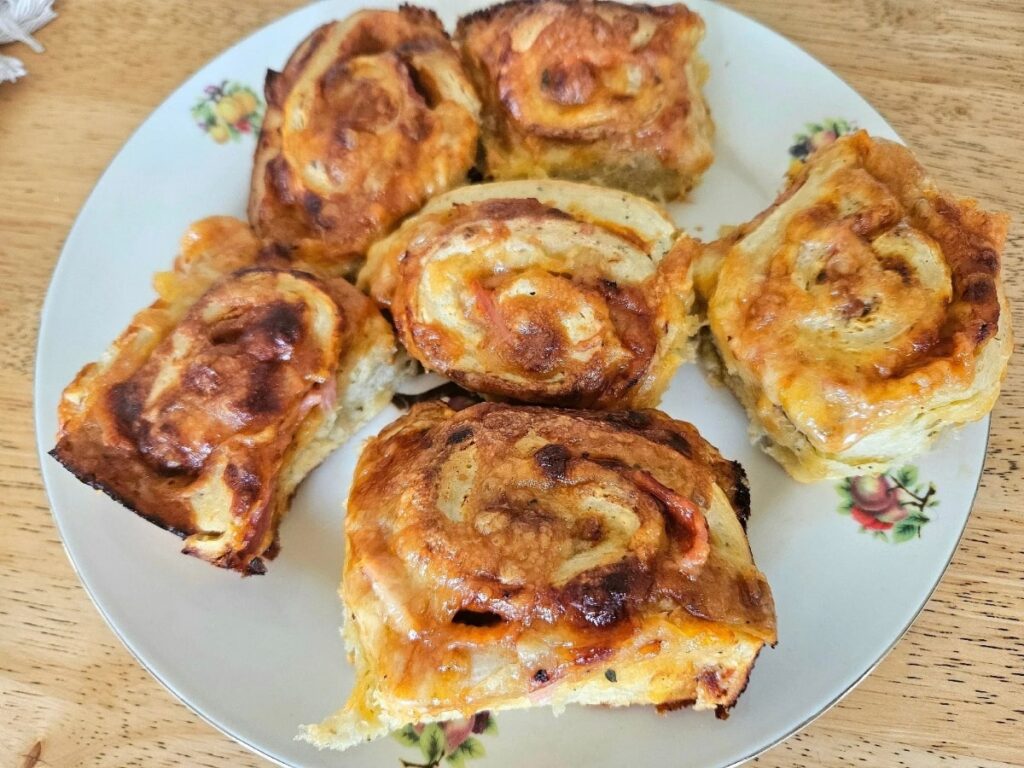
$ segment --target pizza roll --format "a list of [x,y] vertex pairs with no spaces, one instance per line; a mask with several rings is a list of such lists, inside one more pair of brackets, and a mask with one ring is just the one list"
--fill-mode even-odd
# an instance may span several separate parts
[[654,6],[590,0],[514,0],[468,15],[459,21],[455,38],[483,102],[483,138],[486,174],[496,179],[553,176],[602,184],[663,200],[682,198],[712,163],[713,123],[701,90],[708,69],[696,50],[705,30],[702,19],[681,4]]
[[59,408],[59,439],[51,454],[82,481],[99,489],[152,522],[183,537],[185,552],[242,573],[263,573],[264,559],[275,554],[277,526],[298,483],[331,451],[389,402],[398,373],[396,345],[389,327],[372,302],[341,278],[322,280],[272,257],[261,260],[260,244],[242,221],[215,217],[192,225],[174,270],[157,276],[158,300],[138,314],[98,362],[86,365],[64,392]]
[[418,405],[366,445],[358,463],[345,523],[346,557],[341,593],[345,606],[344,637],[356,669],[356,684],[346,707],[317,726],[306,726],[304,737],[322,747],[344,748],[411,723],[456,719],[481,711],[543,706],[652,704],[666,710],[686,706],[726,713],[743,690],[760,649],[776,640],[774,604],[768,584],[753,562],[744,531],[750,501],[742,467],[724,459],[692,426],[655,411],[591,412],[484,403],[457,411],[438,401]]
[[800,481],[876,472],[924,451],[943,428],[979,419],[989,412],[997,398],[1012,346],[1010,317],[1000,278],[1000,254],[1006,234],[1007,216],[983,212],[973,200],[959,199],[937,188],[906,148],[860,131],[816,152],[769,209],[707,249],[697,270],[700,290],[707,300],[710,335],[726,381],[745,405],[763,447]]
[[299,248],[307,260],[319,261],[321,268],[348,275],[357,266],[369,245],[431,197],[464,182],[477,151],[479,101],[437,16],[431,11],[405,5],[397,11],[360,11],[347,19],[321,26],[298,47],[281,73],[268,72],[266,87],[267,109],[256,153],[249,207],[249,219],[259,235]]
[[359,282],[383,307],[388,307],[407,351],[428,369],[450,378],[465,388],[501,398],[536,403],[596,408],[654,406],[680,362],[690,354],[688,340],[696,330],[689,267],[698,246],[686,236],[679,238],[665,213],[649,202],[623,192],[569,182],[548,180],[504,182],[463,187],[436,199],[371,250]]

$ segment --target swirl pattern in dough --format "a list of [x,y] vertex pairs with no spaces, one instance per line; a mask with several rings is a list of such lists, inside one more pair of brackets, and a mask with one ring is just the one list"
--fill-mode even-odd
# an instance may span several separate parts
[[307,728],[305,736],[321,746],[346,747],[409,723],[453,719],[480,711],[575,703],[612,705],[651,704],[670,709],[683,704],[726,711],[741,694],[758,651],[777,637],[771,590],[753,562],[743,529],[750,502],[742,468],[724,459],[691,426],[656,411],[589,412],[483,403],[457,411],[438,401],[420,404],[367,444],[358,464],[346,519],[346,561],[342,592],[346,608],[345,638],[357,670],[357,683],[347,707],[320,725]]
[[246,225],[232,218],[210,218],[194,225],[186,236],[174,271],[157,276],[158,301],[138,314],[99,362],[87,365],[65,391],[60,406],[58,444],[51,454],[81,480],[101,490],[149,520],[185,538],[184,552],[244,573],[261,573],[276,550],[277,525],[297,484],[338,444],[389,402],[397,375],[395,339],[372,302],[340,278],[322,280],[264,253]]
[[321,269],[347,274],[359,263],[369,245],[429,198],[463,182],[476,157],[479,102],[442,25],[433,12],[407,5],[396,11],[361,11],[345,20],[321,26],[298,47],[281,73],[269,72],[266,85],[267,111],[256,153],[248,218],[259,235],[300,248],[303,260],[319,262]]
[[697,324],[689,311],[692,300],[690,261],[698,246],[686,236],[676,239],[675,227],[659,207],[627,193],[569,182],[548,180],[506,182],[463,187],[434,200],[393,234],[372,248],[359,282],[381,305],[389,308],[406,349],[425,366],[473,391],[524,402],[605,409],[654,406],[680,362],[690,353],[688,342]]
[[727,380],[744,403],[766,448],[796,479],[809,480],[878,471],[922,451],[942,428],[981,418],[991,409],[1000,389],[1012,345],[1010,319],[1000,279],[1000,253],[1006,233],[1007,217],[982,211],[973,200],[959,200],[938,189],[904,146],[857,132],[814,154],[773,206],[732,235],[710,246],[697,268],[698,289],[707,298],[710,331]]
[[701,90],[708,69],[696,51],[705,29],[701,18],[681,4],[654,6],[583,0],[516,0],[476,12],[460,20],[455,37],[484,104],[483,138],[486,174],[496,179],[552,176],[603,184],[662,200],[682,198],[712,163],[713,123]]

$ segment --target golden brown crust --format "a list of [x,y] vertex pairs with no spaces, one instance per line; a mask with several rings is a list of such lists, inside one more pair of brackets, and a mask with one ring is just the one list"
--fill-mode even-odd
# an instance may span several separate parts
[[981,211],[973,200],[958,200],[936,188],[905,147],[857,132],[814,154],[771,208],[707,250],[697,283],[707,297],[710,328],[731,382],[789,470],[802,479],[856,473],[884,466],[922,450],[940,427],[981,418],[995,401],[1011,347],[1009,320],[1000,282],[1000,252],[1006,235],[1007,217]]
[[[263,571],[262,559],[274,545],[277,525],[294,487],[309,468],[293,472],[296,462],[309,463],[299,452],[326,438],[339,419],[339,405],[351,383],[347,377],[352,349],[382,347],[393,357],[393,340],[371,302],[340,278],[322,280],[261,251],[259,242],[241,221],[216,217],[195,224],[187,234],[173,272],[160,274],[155,282],[161,298],[139,313],[101,361],[86,366],[65,391],[60,405],[58,443],[52,454],[80,479],[100,489],[149,520],[186,538],[185,550],[225,567],[248,573]],[[382,405],[391,394],[381,392]]]
[[476,157],[479,103],[440,21],[432,11],[405,5],[397,11],[362,11],[342,21],[321,26],[298,47],[281,73],[269,72],[266,85],[267,109],[256,154],[249,207],[249,218],[259,235],[299,248],[304,258],[338,274],[351,272],[372,242],[431,197],[463,182]]
[[655,406],[676,367],[689,353],[687,342],[697,323],[689,313],[691,298],[689,266],[697,244],[685,236],[679,239],[666,215],[648,202],[622,192],[564,181],[501,182],[464,188],[437,199],[388,238],[373,247],[359,283],[383,306],[388,307],[408,352],[426,366],[469,389],[498,397],[526,402],[595,408]]
[[[745,684],[747,671],[762,644],[775,642],[775,614],[770,589],[752,561],[740,521],[747,502],[744,472],[702,439],[695,428],[654,411],[600,413],[485,403],[455,411],[438,401],[419,404],[366,445],[358,465],[346,519],[346,563],[342,591],[359,683],[348,709],[366,718],[431,717],[527,704],[589,702],[572,694],[615,668],[623,686],[604,703],[666,703],[692,697],[700,709],[731,705]],[[631,678],[640,663],[647,677]],[[734,644],[743,652],[730,663]],[[707,657],[695,649],[717,648]]]
[[663,200],[683,197],[713,160],[710,142],[714,127],[700,89],[707,69],[695,50],[705,30],[701,18],[681,4],[650,6],[586,0],[542,0],[504,3],[460,18],[455,37],[484,104],[485,172],[495,179],[553,176],[605,184]]

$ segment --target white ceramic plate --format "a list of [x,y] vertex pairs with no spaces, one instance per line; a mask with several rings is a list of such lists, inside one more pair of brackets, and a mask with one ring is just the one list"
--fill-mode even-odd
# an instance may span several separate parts
[[[208,721],[267,757],[289,766],[399,766],[399,760],[457,766],[463,757],[481,767],[664,764],[707,768],[735,764],[786,737],[829,707],[871,670],[911,624],[945,569],[967,520],[986,451],[987,421],[948,435],[911,470],[873,481],[908,485],[898,495],[907,517],[892,528],[877,518],[885,511],[842,513],[841,484],[799,485],[748,442],[744,413],[728,392],[710,387],[693,364],[682,369],[661,406],[671,415],[692,421],[725,455],[740,460],[749,473],[754,507],[749,532],[756,559],[772,584],[778,608],[779,647],[762,652],[747,691],[727,721],[687,710],[660,717],[650,708],[619,710],[572,708],[556,720],[547,710],[500,713],[493,729],[459,748],[455,727],[413,745],[389,738],[338,755],[293,740],[298,724],[317,721],[345,701],[352,679],[337,629],[342,613],[335,591],[342,564],[342,510],[359,445],[398,414],[392,407],[308,477],[281,529],[282,552],[265,576],[243,579],[178,553],[178,541],[75,480],[44,453],[40,459],[55,518],[79,576],[114,631],[157,678]],[[103,175],[69,235],[45,304],[39,340],[36,391],[38,440],[42,451],[52,447],[59,393],[83,364],[99,356],[136,310],[151,301],[150,274],[168,267],[187,223],[213,213],[244,215],[254,143],[252,100],[217,110],[216,99],[249,87],[259,94],[266,68],[280,68],[295,45],[319,24],[355,11],[360,0],[329,0],[302,9],[261,30],[199,70],[144,122]],[[702,49],[712,68],[707,92],[717,126],[716,162],[690,202],[673,210],[680,224],[698,236],[713,237],[721,225],[746,220],[771,202],[809,124],[838,118],[886,137],[896,137],[883,118],[836,76],[786,40],[728,9],[694,0],[709,29]],[[477,2],[445,2],[439,12],[448,25]],[[829,123],[815,137],[819,142],[847,126]]]

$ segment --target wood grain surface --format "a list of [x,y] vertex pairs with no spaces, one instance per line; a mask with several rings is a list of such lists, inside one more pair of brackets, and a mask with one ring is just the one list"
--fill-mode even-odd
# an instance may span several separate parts
[[[138,665],[106,626],[80,585],[62,549],[40,481],[31,412],[34,348],[40,307],[61,246],[79,209],[101,172],[136,127],[182,80],[226,47],[300,3],[295,0],[152,0],[59,0],[60,18],[37,35],[48,51],[39,56],[16,44],[2,51],[24,58],[31,75],[16,84],[0,84],[0,328],[4,353],[0,373],[0,486],[4,507],[0,520],[0,768],[31,766],[263,766],[268,764],[197,718]],[[1024,766],[1024,475],[1024,356],[1018,350],[995,414],[984,481],[962,545],[934,596],[903,642],[853,694],[802,732],[753,762],[764,767],[903,766]],[[945,185],[1014,215],[1004,266],[1019,336],[1024,334],[1024,5],[1020,1],[818,0],[732,0],[731,5],[788,37],[836,71],[883,114]]]

